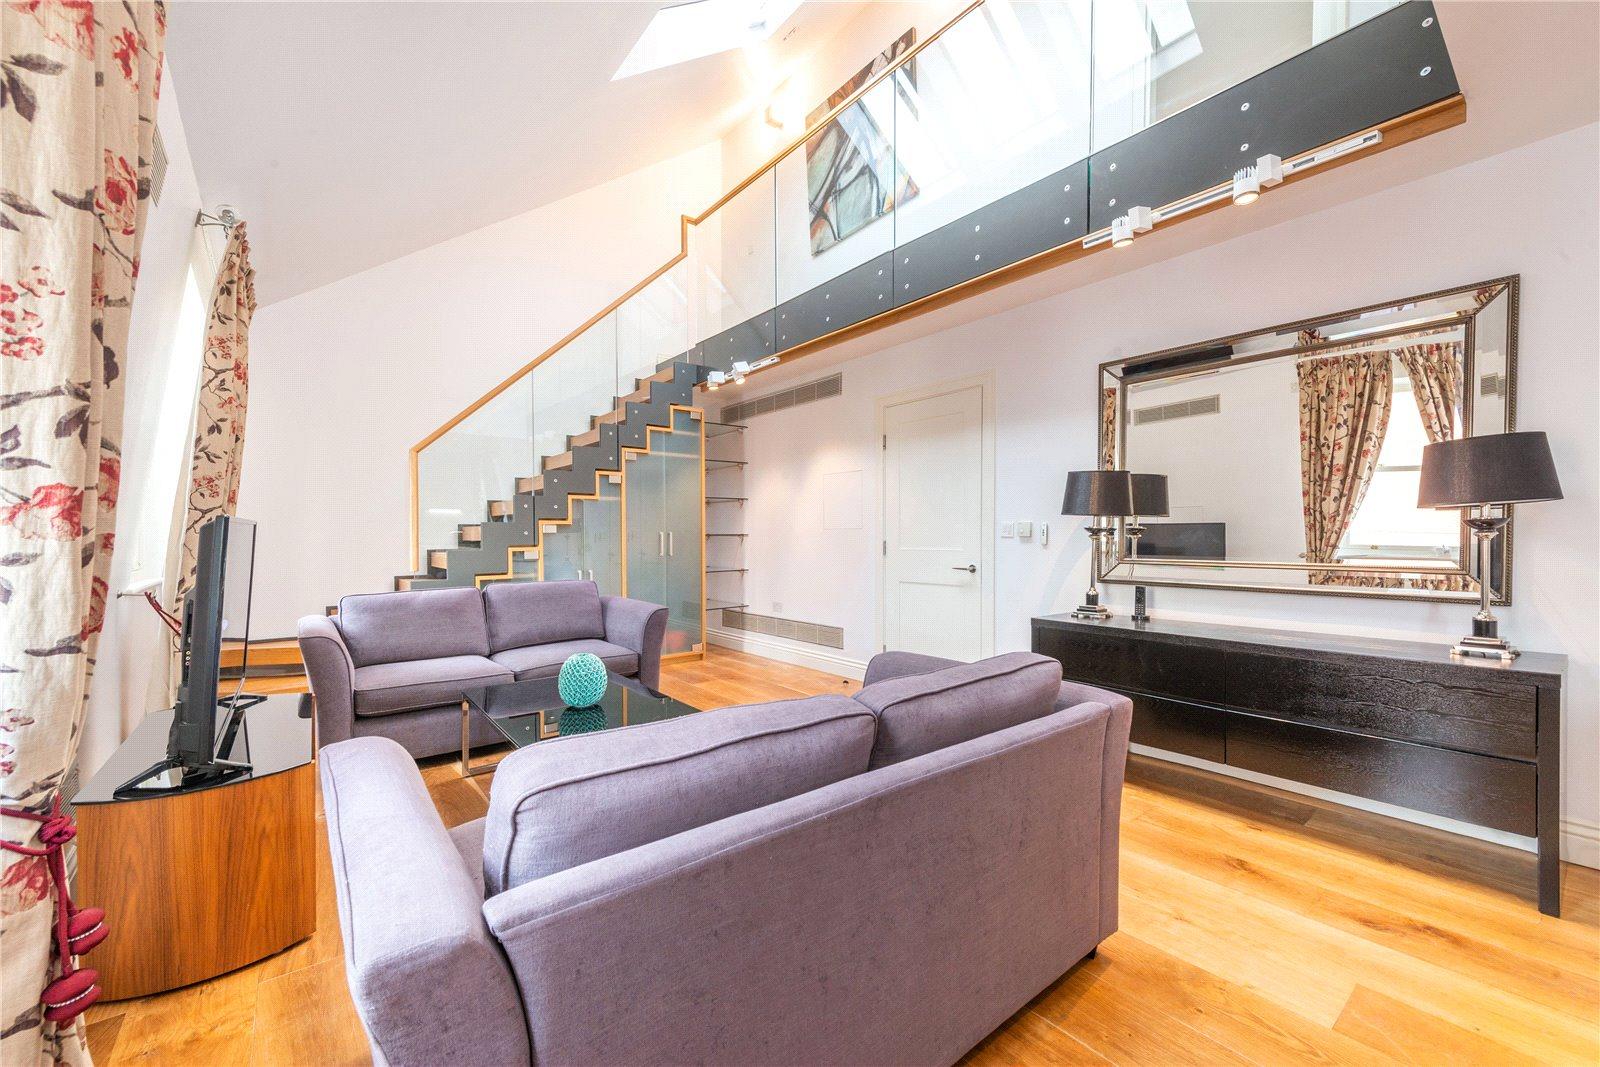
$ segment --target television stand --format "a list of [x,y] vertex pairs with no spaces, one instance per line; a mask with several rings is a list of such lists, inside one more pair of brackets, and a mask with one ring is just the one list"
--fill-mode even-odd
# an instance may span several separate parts
[[94,959],[106,1001],[141,996],[187,985],[248,965],[310,936],[315,927],[315,806],[312,720],[301,716],[302,695],[273,695],[251,709],[246,723],[218,754],[224,759],[223,774],[197,779],[188,773],[182,786],[121,795],[121,787],[136,782],[165,759],[172,711],[151,713],[73,799],[78,822],[78,898],[106,910],[116,933],[99,947]]
[[[255,694],[236,694],[227,699],[217,701],[217,707],[226,711],[225,723],[216,746],[217,756],[204,765],[190,766],[180,759],[169,755],[115,788],[113,795],[115,799],[133,799],[184,792],[224,784],[249,773],[252,765],[247,761],[222,758],[221,754],[233,752],[245,711],[262,703],[267,697]],[[244,749],[248,754],[248,730],[246,730]],[[169,754],[174,746],[168,745]]]

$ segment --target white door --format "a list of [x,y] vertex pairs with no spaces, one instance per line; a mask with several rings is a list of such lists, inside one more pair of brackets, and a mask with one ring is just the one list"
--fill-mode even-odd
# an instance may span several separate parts
[[984,620],[989,578],[985,565],[983,386],[974,385],[943,394],[891,405],[884,408],[883,473],[884,497],[884,644],[887,649],[922,653],[970,661],[984,655]]

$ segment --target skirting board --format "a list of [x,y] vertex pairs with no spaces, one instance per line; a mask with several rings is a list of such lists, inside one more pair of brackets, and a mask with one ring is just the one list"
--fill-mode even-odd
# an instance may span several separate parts
[[864,677],[866,664],[833,651],[804,646],[749,632],[711,628],[706,632],[709,643],[780,661],[858,680]]
[[[1408,822],[1530,852],[1535,851],[1536,839],[1461,822],[1410,809],[1279,778],[1139,744],[1129,744],[1130,751],[1153,758],[1188,766]],[[1600,868],[1600,828],[1573,820],[1561,820],[1561,856],[1564,861],[1592,868]]]

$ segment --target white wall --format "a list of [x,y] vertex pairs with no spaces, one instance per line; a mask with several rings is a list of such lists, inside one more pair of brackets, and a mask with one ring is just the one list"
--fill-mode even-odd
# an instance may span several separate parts
[[560,201],[258,310],[252,326],[250,414],[238,512],[260,522],[253,635],[292,636],[297,616],[320,611],[346,593],[386,590],[409,563],[407,451],[413,444],[666,261],[679,250],[678,215],[701,211],[720,191],[720,148],[714,143]]
[[[204,310],[200,320],[202,336],[179,335],[200,197],[179,110],[177,89],[170,70],[164,75],[157,123],[170,161],[160,201],[148,210],[124,369],[127,375],[117,527],[104,628],[99,644],[79,762],[83,775],[92,774],[147,712],[167,704],[167,630],[140,596],[117,599],[118,592],[153,583],[159,596],[166,579],[166,554],[180,478],[186,477],[197,369],[202,356]],[[214,267],[199,281],[202,309],[209,293]]]
[[[845,628],[847,657],[861,665],[875,650],[881,522],[876,397],[992,368],[997,380],[997,522],[1026,519],[1051,525],[1050,544],[997,539],[996,650],[1028,648],[1030,616],[1071,610],[1088,581],[1087,539],[1058,510],[1067,471],[1096,466],[1096,365],[1102,361],[1513,273],[1522,274],[1517,426],[1549,432],[1567,499],[1518,509],[1515,603],[1503,611],[1504,629],[1526,648],[1567,654],[1571,662],[1565,722],[1564,811],[1571,857],[1600,864],[1600,733],[1597,729],[1597,592],[1600,588],[1600,506],[1597,500],[1597,316],[1597,212],[1600,127],[1589,126],[844,363],[844,397],[754,418],[748,436],[750,608]],[[1461,606],[1230,591],[1157,589],[1153,607],[1164,616],[1450,641],[1466,631],[1470,612]],[[827,473],[865,471],[864,520],[860,530],[825,529],[820,499]],[[755,394],[821,372],[803,360],[751,380]],[[1132,592],[1118,585],[1107,593],[1114,610],[1127,612]]]

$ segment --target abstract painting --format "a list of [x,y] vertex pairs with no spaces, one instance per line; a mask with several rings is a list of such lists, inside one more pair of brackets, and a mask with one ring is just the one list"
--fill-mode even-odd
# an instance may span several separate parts
[[[918,194],[918,186],[896,160],[892,145],[859,99],[805,141],[812,255],[819,255]],[[854,75],[808,116],[808,128],[913,46],[916,31],[910,28],[880,55]],[[914,74],[909,64],[905,72],[914,85]]]

